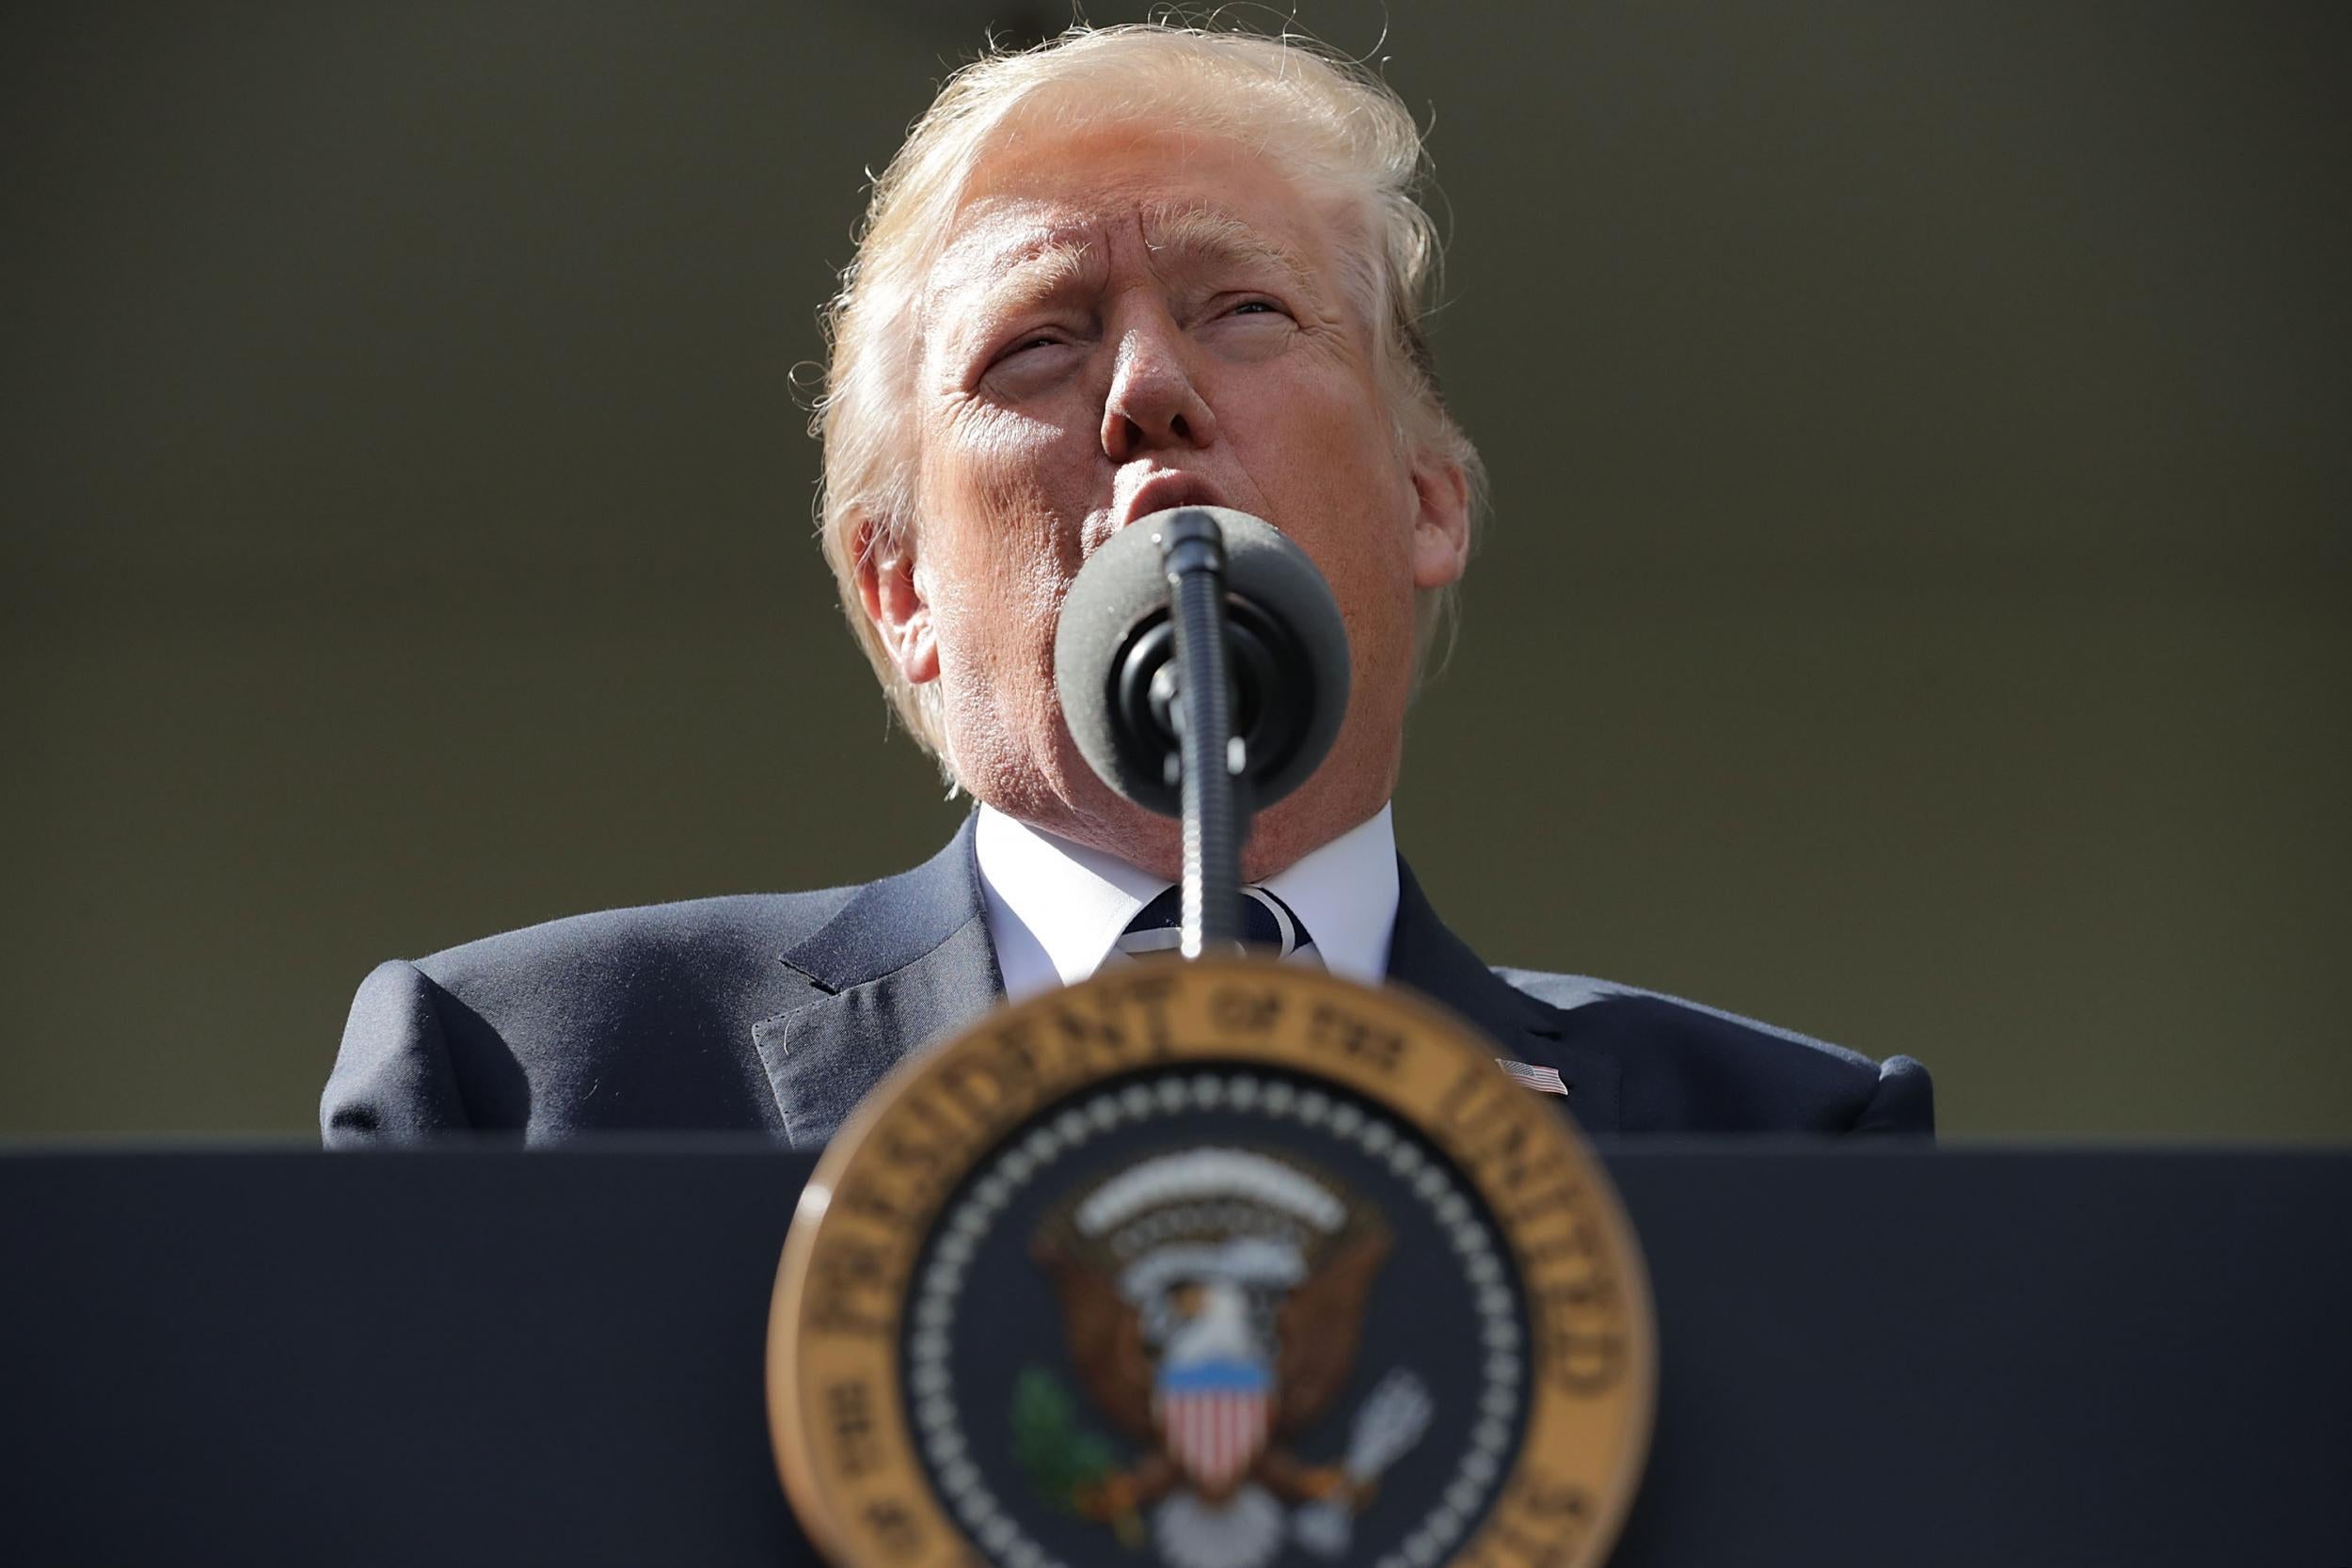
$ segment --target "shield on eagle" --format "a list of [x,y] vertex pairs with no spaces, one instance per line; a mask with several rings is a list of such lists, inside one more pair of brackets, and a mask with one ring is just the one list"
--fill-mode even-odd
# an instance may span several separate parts
[[1273,1384],[1270,1369],[1260,1360],[1215,1359],[1184,1365],[1162,1364],[1155,1385],[1153,1409],[1168,1452],[1207,1500],[1218,1500],[1232,1491],[1262,1451],[1269,1435]]

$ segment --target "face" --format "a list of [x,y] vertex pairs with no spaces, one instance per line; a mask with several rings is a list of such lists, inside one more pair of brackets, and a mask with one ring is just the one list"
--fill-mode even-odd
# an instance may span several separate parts
[[978,166],[930,275],[921,312],[922,356],[905,436],[919,446],[918,522],[908,546],[869,551],[860,580],[866,607],[906,679],[938,683],[952,764],[974,796],[1043,830],[1102,848],[1174,879],[1181,862],[1177,824],[1122,801],[1093,775],[1067,733],[1055,689],[1052,648],[1063,594],[1085,559],[1118,529],[1172,504],[1221,504],[1262,516],[1299,544],[1329,580],[1351,639],[1354,691],[1333,755],[1300,790],[1256,817],[1243,872],[1265,877],[1377,812],[1394,788],[1412,673],[1416,593],[1459,578],[1468,544],[1466,487],[1458,467],[1400,448],[1376,379],[1374,333],[1341,284],[1351,233],[1267,163],[1232,142],[1125,127],[1098,128],[1044,139],[1021,138]]

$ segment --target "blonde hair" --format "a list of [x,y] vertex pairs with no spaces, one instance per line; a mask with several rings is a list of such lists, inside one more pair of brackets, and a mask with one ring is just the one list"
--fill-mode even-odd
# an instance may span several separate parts
[[[810,429],[824,447],[818,511],[823,553],[838,582],[844,612],[895,709],[915,739],[951,772],[937,683],[917,687],[900,677],[879,630],[865,612],[857,580],[860,554],[881,543],[917,544],[916,454],[903,439],[902,409],[921,355],[916,303],[972,169],[994,138],[1041,116],[1066,125],[1149,117],[1159,124],[1238,141],[1275,162],[1314,194],[1353,210],[1355,233],[1341,281],[1375,336],[1377,367],[1400,451],[1436,453],[1458,465],[1470,483],[1473,518],[1484,498],[1484,464],[1441,399],[1423,329],[1438,285],[1442,248],[1435,223],[1418,198],[1427,170],[1420,129],[1395,92],[1366,69],[1304,39],[1156,23],[1073,29],[1032,50],[991,53],[952,74],[873,186],[855,253],[822,317],[830,350],[826,384]],[[1423,594],[1417,619],[1417,654],[1423,663],[1454,614],[1452,587]]]

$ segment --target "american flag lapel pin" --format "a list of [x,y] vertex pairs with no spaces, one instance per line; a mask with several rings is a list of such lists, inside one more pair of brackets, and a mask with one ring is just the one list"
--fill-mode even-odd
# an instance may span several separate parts
[[1535,1092],[1565,1096],[1570,1090],[1556,1068],[1538,1066],[1508,1059],[1497,1058],[1498,1066],[1518,1085]]

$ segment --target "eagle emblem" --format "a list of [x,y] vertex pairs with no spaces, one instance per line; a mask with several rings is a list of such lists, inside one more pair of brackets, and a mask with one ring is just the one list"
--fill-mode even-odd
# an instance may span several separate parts
[[1350,1381],[1369,1291],[1393,1244],[1382,1215],[1330,1178],[1292,1156],[1242,1148],[1191,1148],[1143,1158],[1083,1188],[1049,1213],[1035,1234],[1030,1255],[1051,1280],[1062,1311],[1069,1356],[1091,1403],[1140,1456],[1122,1463],[1098,1435],[1084,1432],[1057,1377],[1033,1367],[1015,1393],[1014,1449],[1033,1485],[1054,1505],[1107,1526],[1132,1549],[1150,1542],[1168,1568],[1264,1568],[1290,1540],[1319,1558],[1342,1556],[1381,1475],[1421,1441],[1434,1409],[1424,1382],[1402,1369],[1389,1372],[1357,1408],[1344,1453],[1315,1464],[1293,1449]]

